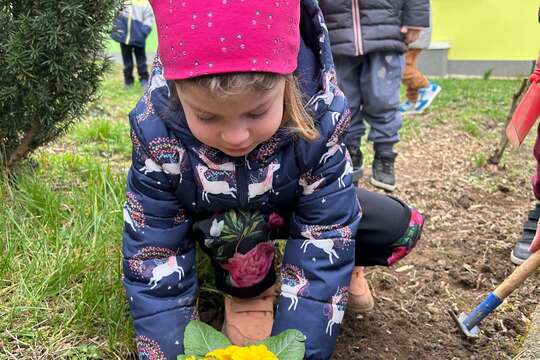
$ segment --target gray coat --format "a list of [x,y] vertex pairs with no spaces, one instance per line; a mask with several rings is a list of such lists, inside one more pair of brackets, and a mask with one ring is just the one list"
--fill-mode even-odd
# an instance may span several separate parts
[[427,28],[430,24],[429,17],[429,0],[320,0],[319,3],[329,30],[333,53],[339,55],[357,56],[376,51],[393,51],[402,53],[407,50],[407,46],[403,40],[403,36],[400,31],[401,26],[406,26]]

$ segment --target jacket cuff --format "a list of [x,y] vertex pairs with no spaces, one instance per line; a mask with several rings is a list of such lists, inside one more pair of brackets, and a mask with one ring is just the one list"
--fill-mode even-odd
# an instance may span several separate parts
[[430,20],[429,13],[423,10],[417,10],[415,11],[408,11],[403,15],[402,22],[402,26],[424,28],[429,28],[430,24]]

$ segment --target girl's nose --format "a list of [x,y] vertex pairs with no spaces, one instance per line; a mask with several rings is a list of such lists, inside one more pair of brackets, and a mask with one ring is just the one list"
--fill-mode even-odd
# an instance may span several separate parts
[[231,127],[222,132],[222,139],[226,144],[227,146],[234,147],[239,147],[244,146],[247,142],[250,136],[249,132],[247,128],[243,126],[234,126],[236,127]]

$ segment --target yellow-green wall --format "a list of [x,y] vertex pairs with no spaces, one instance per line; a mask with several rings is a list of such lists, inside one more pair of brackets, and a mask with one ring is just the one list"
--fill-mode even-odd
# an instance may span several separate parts
[[536,58],[540,48],[540,24],[537,19],[537,13],[540,1],[536,0],[431,0],[433,15],[433,41],[449,41],[451,46],[449,53],[449,60],[531,60]]

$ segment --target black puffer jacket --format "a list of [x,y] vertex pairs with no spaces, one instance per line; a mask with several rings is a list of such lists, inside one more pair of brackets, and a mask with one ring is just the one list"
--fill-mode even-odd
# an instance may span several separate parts
[[408,48],[399,29],[404,26],[428,28],[430,24],[429,15],[429,0],[320,0],[319,4],[324,15],[329,31],[333,54],[338,55],[344,55],[357,56],[376,51],[389,51],[404,52]]

